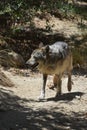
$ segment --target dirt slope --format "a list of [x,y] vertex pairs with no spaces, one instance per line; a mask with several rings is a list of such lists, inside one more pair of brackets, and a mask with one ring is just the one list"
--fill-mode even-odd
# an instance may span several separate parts
[[31,70],[20,70],[22,71],[12,69],[7,71],[3,70],[6,75],[12,80],[15,85],[14,87],[8,88],[1,86],[0,87],[0,130],[87,130],[87,79],[86,75],[82,76],[77,76],[73,75],[72,77],[73,83],[74,81],[72,92],[70,93],[67,92],[66,84],[67,82],[67,77],[64,77],[63,80],[62,89],[63,93],[60,97],[56,99],[54,98],[55,94],[55,90],[51,90],[47,87],[52,84],[52,76],[49,76],[48,79],[46,90],[46,100],[41,102],[39,102],[37,97],[39,96],[40,92],[40,87],[42,84],[42,75],[38,73],[33,73],[29,71]]

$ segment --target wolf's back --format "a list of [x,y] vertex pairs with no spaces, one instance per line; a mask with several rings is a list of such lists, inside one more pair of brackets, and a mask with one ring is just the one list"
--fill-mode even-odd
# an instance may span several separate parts
[[54,44],[49,46],[50,48],[50,53],[54,55],[59,57],[60,58],[65,58],[69,52],[69,48],[67,43],[63,42],[58,42],[54,43]]

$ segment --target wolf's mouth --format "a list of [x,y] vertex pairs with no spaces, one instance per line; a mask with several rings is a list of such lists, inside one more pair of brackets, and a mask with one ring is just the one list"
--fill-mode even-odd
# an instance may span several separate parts
[[35,64],[31,66],[32,70],[36,68],[39,64],[40,63],[35,63]]

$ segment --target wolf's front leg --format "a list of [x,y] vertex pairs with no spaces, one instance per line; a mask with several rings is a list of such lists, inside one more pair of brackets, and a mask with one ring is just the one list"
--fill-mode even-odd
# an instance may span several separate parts
[[58,75],[57,78],[58,78],[57,81],[57,90],[56,88],[57,92],[56,90],[56,96],[54,97],[59,97],[57,96],[61,95],[62,92],[61,87],[62,82],[61,77],[61,75]]
[[39,97],[39,100],[44,99],[45,99],[45,90],[47,78],[47,74],[43,74],[43,86],[41,88],[41,93]]

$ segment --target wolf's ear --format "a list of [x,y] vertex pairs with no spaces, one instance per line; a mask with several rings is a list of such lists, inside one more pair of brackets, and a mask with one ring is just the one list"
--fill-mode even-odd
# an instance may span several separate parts
[[41,42],[39,45],[39,48],[43,47],[45,45]]
[[48,52],[49,54],[49,49],[50,49],[48,45],[47,45],[45,49],[47,54]]

